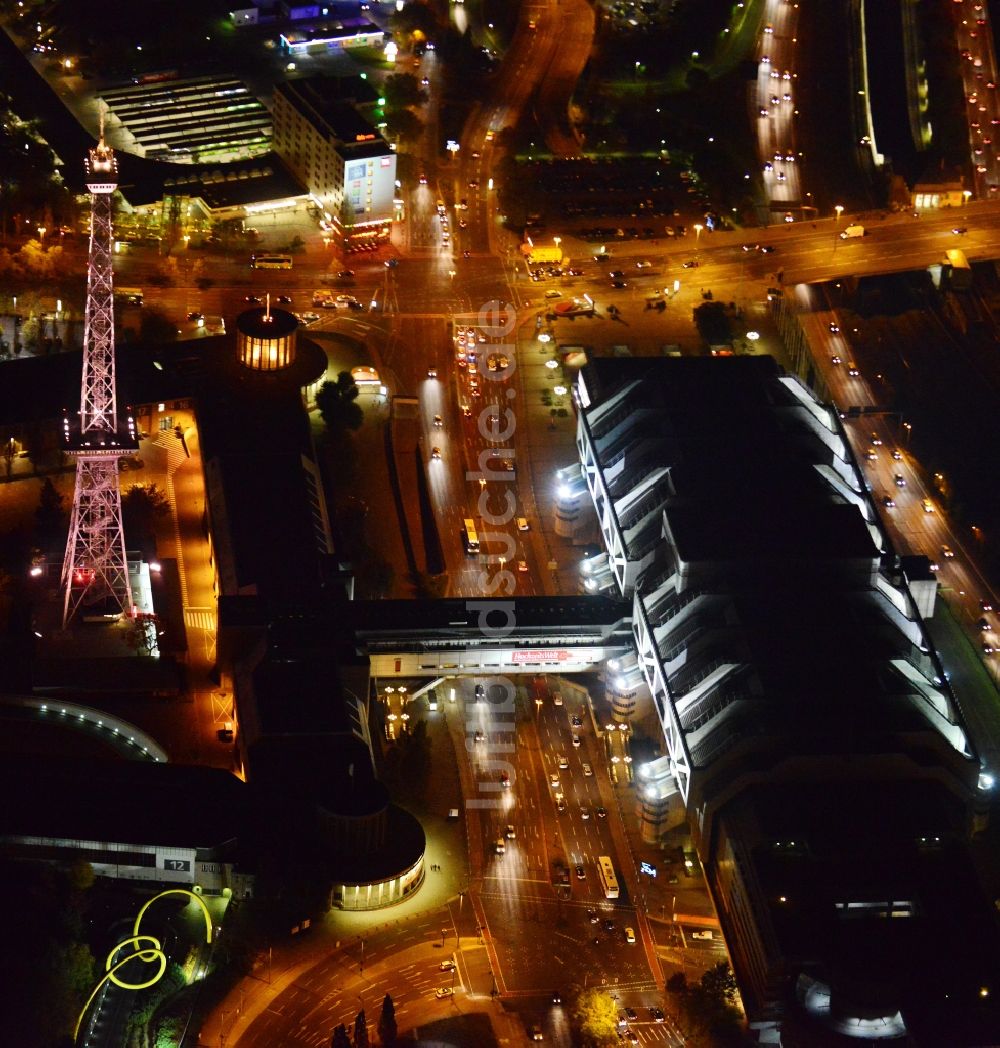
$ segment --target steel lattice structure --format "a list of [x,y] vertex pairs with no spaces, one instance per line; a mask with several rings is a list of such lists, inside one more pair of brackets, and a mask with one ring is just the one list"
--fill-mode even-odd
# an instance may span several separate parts
[[112,197],[117,185],[117,163],[112,149],[103,142],[103,119],[98,146],[90,150],[86,166],[91,197],[91,224],[80,405],[78,428],[64,421],[65,450],[76,458],[77,466],[72,512],[62,573],[64,593],[64,628],[82,605],[107,604],[119,612],[131,613],[132,600],[123,532],[118,459],[138,447],[131,416],[122,430],[119,425],[116,396],[112,250]]

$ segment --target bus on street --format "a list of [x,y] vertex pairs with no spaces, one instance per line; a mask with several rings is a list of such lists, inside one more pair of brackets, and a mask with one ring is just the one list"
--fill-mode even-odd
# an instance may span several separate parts
[[255,254],[251,256],[251,269],[291,269],[293,265],[293,261],[291,256],[286,254]]
[[473,519],[465,519],[463,526],[463,543],[465,547],[466,554],[471,556],[478,553],[480,549],[479,539]]
[[113,290],[114,298],[124,302],[130,305],[143,306],[143,289],[137,288],[115,286]]
[[619,886],[611,858],[608,856],[599,856],[597,863],[599,877],[604,894],[607,899],[617,899],[619,896]]

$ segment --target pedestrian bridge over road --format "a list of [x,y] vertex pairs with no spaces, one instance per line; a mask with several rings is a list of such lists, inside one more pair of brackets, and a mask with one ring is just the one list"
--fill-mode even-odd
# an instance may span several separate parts
[[369,656],[373,678],[562,672],[585,672],[606,661],[634,650],[630,603],[602,596],[469,599],[358,601],[350,605],[357,648]]

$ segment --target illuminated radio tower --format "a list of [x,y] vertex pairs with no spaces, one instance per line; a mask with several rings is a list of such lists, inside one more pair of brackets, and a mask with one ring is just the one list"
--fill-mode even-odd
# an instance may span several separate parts
[[64,421],[65,450],[76,459],[75,491],[62,575],[64,598],[63,626],[67,625],[81,605],[101,605],[129,614],[132,604],[123,530],[119,481],[119,457],[138,448],[132,417],[120,428],[116,401],[112,252],[112,197],[117,185],[117,163],[112,149],[105,145],[102,116],[99,143],[90,150],[86,166],[91,197],[91,221],[80,406],[78,427],[72,426],[68,417]]

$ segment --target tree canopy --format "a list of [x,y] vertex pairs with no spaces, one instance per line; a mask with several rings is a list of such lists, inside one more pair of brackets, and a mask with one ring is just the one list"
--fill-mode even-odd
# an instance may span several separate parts
[[361,427],[364,418],[362,408],[356,403],[359,392],[358,386],[349,372],[341,371],[334,382],[325,381],[316,394],[316,404],[328,429],[335,435],[342,435],[348,431],[355,431]]
[[611,1044],[617,1042],[617,1009],[614,1001],[608,993],[599,988],[594,987],[582,990],[577,997],[573,1011],[573,1015],[584,1043],[596,1047]]

